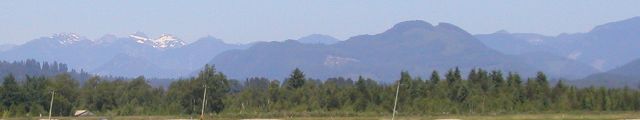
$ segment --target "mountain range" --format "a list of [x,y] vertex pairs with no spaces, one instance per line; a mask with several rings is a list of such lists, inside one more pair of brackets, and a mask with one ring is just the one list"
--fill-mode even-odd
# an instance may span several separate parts
[[261,42],[246,44],[230,44],[211,36],[203,37],[191,43],[187,43],[175,36],[167,33],[152,39],[140,31],[126,36],[105,35],[94,40],[71,33],[63,33],[35,39],[21,45],[11,45],[1,46],[0,59],[8,61],[17,61],[27,59],[33,59],[41,61],[57,61],[69,64],[69,68],[87,71],[94,74],[130,77],[142,75],[152,78],[167,78],[190,77],[205,64],[212,64],[231,78],[242,79],[249,77],[264,77],[278,79],[285,78],[294,68],[301,68],[309,77],[321,79],[332,77],[352,77],[363,76],[385,81],[391,81],[397,79],[401,71],[406,71],[419,76],[427,76],[432,70],[445,71],[456,66],[464,71],[474,68],[493,69],[514,72],[529,76],[538,71],[546,72],[555,79],[582,80],[594,80],[598,74],[607,74],[618,71],[633,71],[624,65],[640,57],[635,51],[640,50],[640,25],[640,16],[597,26],[592,30],[584,33],[561,34],[556,36],[550,36],[531,33],[512,33],[504,31],[488,34],[472,35],[461,28],[449,23],[434,24],[419,20],[401,22],[378,34],[353,36],[345,40],[340,40],[327,35],[314,34],[293,40]]
[[386,31],[373,35],[360,35],[332,44],[306,44],[293,40],[281,42],[269,42],[256,44],[247,49],[223,52],[213,59],[209,64],[215,64],[218,69],[234,78],[261,76],[281,79],[287,76],[289,72],[295,68],[300,68],[312,77],[321,79],[340,76],[351,77],[363,76],[388,81],[398,78],[400,71],[408,71],[423,76],[434,70],[444,71],[451,68],[458,67],[466,71],[473,68],[495,69],[507,71],[514,71],[526,75],[531,75],[537,71],[550,71],[552,76],[577,78],[583,74],[596,72],[593,68],[562,57],[547,55],[540,57],[530,57],[505,54],[488,47],[472,35],[455,25],[447,23],[440,23],[435,26],[424,21],[415,20],[398,23]]

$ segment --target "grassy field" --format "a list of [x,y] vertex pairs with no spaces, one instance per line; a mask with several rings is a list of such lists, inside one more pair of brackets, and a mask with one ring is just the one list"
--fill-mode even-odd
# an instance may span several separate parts
[[[396,119],[401,120],[435,120],[439,119],[443,120],[447,119],[474,120],[623,120],[628,119],[630,120],[635,119],[640,120],[640,112],[620,112],[618,113],[573,113],[561,114],[557,113],[551,114],[519,114],[497,115],[448,115],[426,116],[396,116]],[[210,116],[206,119],[213,120],[227,120],[250,119],[285,119],[298,120],[296,119],[305,120],[386,120],[391,119],[391,116],[369,116],[347,117],[274,117],[270,118],[250,117],[224,116]],[[111,120],[159,120],[182,119],[189,119],[189,116],[126,116],[104,117],[54,117],[54,119],[65,120],[97,120],[103,118]],[[40,118],[36,117],[34,118],[9,118],[3,120],[43,119],[47,118]],[[192,118],[196,119],[199,117],[195,116]]]

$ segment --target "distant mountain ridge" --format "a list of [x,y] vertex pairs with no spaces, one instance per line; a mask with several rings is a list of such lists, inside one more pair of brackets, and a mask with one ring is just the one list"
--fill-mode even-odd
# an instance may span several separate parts
[[313,34],[303,37],[299,38],[298,41],[302,43],[311,44],[333,44],[338,42],[341,41],[331,36],[319,34]]

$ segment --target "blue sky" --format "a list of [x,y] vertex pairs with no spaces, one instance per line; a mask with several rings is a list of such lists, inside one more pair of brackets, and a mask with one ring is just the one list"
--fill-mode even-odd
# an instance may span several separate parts
[[107,34],[122,36],[138,31],[144,32],[154,38],[163,33],[169,33],[191,42],[201,37],[211,35],[232,43],[245,43],[253,41],[268,41],[294,39],[314,33],[325,34],[342,39],[361,34],[373,34],[381,32],[399,22],[409,20],[424,20],[433,24],[440,22],[452,23],[474,34],[491,33],[503,29],[512,32],[527,32],[554,35],[565,32],[571,33],[588,31],[595,26],[609,22],[640,16],[640,1],[634,0],[504,0],[487,1],[469,0],[464,1],[450,0],[443,1],[409,0],[394,1],[390,0],[280,0],[276,1],[256,0],[230,0],[226,1],[204,0],[185,1],[181,0],[105,0],[101,1],[85,0],[2,0],[0,4],[0,44],[20,44],[32,39],[57,33],[66,32],[77,33],[88,38],[95,39]]

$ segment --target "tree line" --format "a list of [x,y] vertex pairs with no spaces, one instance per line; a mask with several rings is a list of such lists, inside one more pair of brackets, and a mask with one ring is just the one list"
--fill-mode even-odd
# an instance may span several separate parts
[[442,77],[438,71],[433,71],[428,79],[412,76],[407,72],[400,72],[401,76],[396,82],[389,84],[382,84],[373,79],[362,77],[355,79],[338,77],[321,80],[309,78],[299,69],[295,69],[288,78],[281,81],[258,77],[241,80],[231,80],[212,66],[206,65],[196,77],[175,80],[168,86],[152,86],[143,76],[131,79],[118,79],[112,80],[94,76],[85,81],[81,84],[67,73],[62,73],[51,77],[41,76],[25,76],[24,80],[19,80],[12,74],[6,75],[0,87],[0,111],[2,117],[47,115],[51,93],[55,91],[53,116],[71,116],[75,110],[88,110],[101,115],[199,115],[202,107],[203,93],[207,90],[205,110],[207,114],[231,113],[239,114],[286,113],[321,113],[325,112],[386,115],[392,112],[395,94],[398,89],[398,113],[410,115],[441,114],[466,114],[544,112],[590,111],[633,111],[640,110],[640,91],[629,88],[616,88],[592,87],[580,88],[568,85],[561,81],[556,84],[550,84],[544,73],[538,72],[535,77],[525,78],[516,73],[505,73],[495,70],[472,69],[464,78],[458,68],[447,70]]
[[5,61],[0,61],[0,76],[4,77],[10,74],[16,75],[18,76],[13,76],[17,79],[26,79],[25,75],[34,76],[54,76],[63,73],[67,73],[71,75],[74,79],[82,81],[88,79],[91,75],[83,70],[76,71],[75,69],[69,69],[66,64],[54,61],[55,62],[39,62],[33,59],[29,59],[22,61],[15,61],[11,62]]

